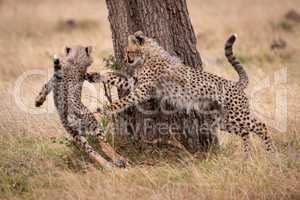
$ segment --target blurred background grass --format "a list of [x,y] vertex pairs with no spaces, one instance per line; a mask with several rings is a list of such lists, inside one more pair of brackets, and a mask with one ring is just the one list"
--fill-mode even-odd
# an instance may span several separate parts
[[[258,199],[300,199],[300,139],[299,134],[300,108],[298,101],[300,94],[299,81],[300,73],[300,21],[297,16],[300,12],[300,2],[296,0],[281,1],[277,0],[214,0],[208,1],[188,0],[189,12],[198,40],[198,48],[207,70],[229,79],[237,79],[237,74],[224,58],[223,45],[229,34],[233,32],[238,33],[238,40],[235,49],[236,53],[245,66],[250,78],[250,86],[246,93],[252,94],[255,88],[260,85],[262,80],[269,79],[270,86],[257,92],[251,96],[252,108],[267,124],[274,127],[274,118],[276,110],[284,115],[286,109],[276,102],[276,92],[283,89],[287,91],[287,130],[280,132],[272,129],[272,134],[279,152],[279,159],[272,159],[266,157],[259,141],[254,138],[255,156],[253,161],[244,162],[239,137],[220,133],[221,147],[217,152],[195,159],[183,152],[158,151],[155,147],[150,151],[135,147],[131,147],[129,143],[120,139],[116,140],[116,148],[135,161],[136,165],[127,171],[117,170],[106,172],[95,170],[85,157],[73,147],[60,124],[50,96],[43,108],[49,111],[34,115],[23,111],[17,106],[14,96],[14,89],[16,81],[21,74],[29,70],[38,69],[51,74],[51,56],[55,53],[62,52],[64,46],[77,44],[93,45],[95,62],[90,70],[99,72],[103,67],[102,59],[113,53],[110,29],[107,17],[105,1],[99,0],[25,0],[0,0],[0,96],[0,199],[129,199]],[[34,109],[33,104],[34,97],[46,80],[46,76],[33,76],[22,85],[20,97],[26,108]],[[103,94],[100,86],[96,86],[97,94],[86,88],[84,94],[84,102],[93,110],[98,102],[102,98]],[[276,73],[283,69],[287,69],[287,83],[277,84],[275,80]]]

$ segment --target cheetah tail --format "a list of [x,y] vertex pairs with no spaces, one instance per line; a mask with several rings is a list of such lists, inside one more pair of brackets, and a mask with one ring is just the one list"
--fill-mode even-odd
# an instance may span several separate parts
[[237,85],[243,89],[245,89],[247,86],[249,81],[248,76],[243,66],[237,58],[233,55],[233,51],[232,48],[237,36],[236,34],[232,34],[228,39],[225,44],[225,54],[229,62],[234,68],[238,74],[239,76],[239,80],[237,83]]

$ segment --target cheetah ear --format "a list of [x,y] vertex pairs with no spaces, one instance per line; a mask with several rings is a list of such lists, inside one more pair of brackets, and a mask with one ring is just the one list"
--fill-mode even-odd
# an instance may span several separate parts
[[85,50],[88,57],[91,53],[93,48],[91,47],[93,46],[87,46],[86,48],[85,46]]
[[66,46],[65,49],[66,55],[68,55],[71,50],[71,48]]
[[145,40],[145,37],[143,32],[142,31],[138,31],[134,33],[134,35],[140,45],[144,44]]

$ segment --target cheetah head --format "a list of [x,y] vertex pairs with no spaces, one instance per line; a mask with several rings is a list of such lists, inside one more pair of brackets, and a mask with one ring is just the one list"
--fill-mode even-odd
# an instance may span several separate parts
[[143,49],[146,42],[146,38],[143,33],[144,32],[139,31],[130,36],[129,34],[128,41],[128,45],[126,49],[125,56],[125,63],[130,67],[134,67],[139,66],[144,64],[145,60],[145,56],[144,51]]
[[93,59],[91,56],[92,51],[92,47],[90,46],[85,47],[81,46],[75,46],[71,47],[66,47],[65,50],[65,61],[70,64],[76,66],[87,68],[88,67],[93,63]]

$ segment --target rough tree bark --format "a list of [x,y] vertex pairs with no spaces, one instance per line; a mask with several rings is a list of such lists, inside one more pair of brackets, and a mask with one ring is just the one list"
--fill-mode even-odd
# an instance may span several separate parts
[[[141,29],[147,36],[155,38],[168,52],[181,58],[185,64],[191,67],[197,67],[202,69],[202,61],[196,47],[197,42],[195,35],[189,16],[186,0],[166,0],[162,1],[154,0],[106,0],[108,11],[108,17],[111,27],[114,50],[116,61],[123,66],[124,50],[127,45],[127,36]],[[214,138],[212,134],[215,130],[211,130],[208,128],[211,123],[211,116],[192,113],[188,115],[184,112],[168,115],[159,112],[159,106],[157,100],[152,100],[142,105],[146,110],[153,109],[158,109],[157,114],[147,114],[139,112],[137,109],[133,108],[118,116],[124,124],[124,120],[131,124],[128,127],[130,132],[135,134],[135,138],[145,138],[149,140],[157,139],[163,135],[169,137],[170,134],[161,133],[160,126],[164,126],[169,125],[169,127],[161,127],[169,132],[171,124],[180,126],[175,129],[182,133],[178,138],[182,144],[192,150],[196,150],[212,142]],[[120,90],[120,95],[124,95]],[[195,119],[197,124],[195,127]]]

